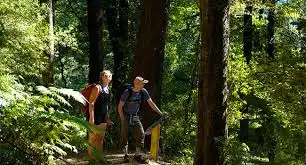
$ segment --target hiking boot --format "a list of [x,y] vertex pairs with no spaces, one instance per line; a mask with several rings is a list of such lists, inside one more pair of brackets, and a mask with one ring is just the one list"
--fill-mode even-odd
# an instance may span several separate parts
[[134,155],[134,159],[139,163],[143,164],[148,163],[148,160],[140,155]]
[[124,158],[124,163],[128,163],[129,162],[128,155],[125,155]]

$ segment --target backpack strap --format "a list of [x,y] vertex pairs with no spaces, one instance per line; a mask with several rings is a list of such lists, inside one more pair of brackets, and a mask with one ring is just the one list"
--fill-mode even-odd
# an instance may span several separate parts
[[146,100],[144,100],[144,91],[142,88],[140,91],[140,95],[141,97],[139,101],[138,100],[139,106],[139,111],[138,112],[142,111],[144,104]]
[[[144,94],[143,89],[142,89],[139,91],[140,95],[141,98],[137,101],[140,107],[141,107],[141,105],[144,101],[143,102]],[[132,95],[133,90],[132,92],[132,88],[128,88],[128,92],[129,92],[127,99],[125,102],[125,106],[127,102],[130,102],[130,99]]]
[[[139,99],[138,101],[139,105],[142,101],[143,103],[144,93],[142,88],[139,92],[141,97],[140,101]],[[128,101],[129,102],[132,95],[132,91],[133,93],[132,88],[128,88],[129,95],[128,96],[126,101]]]
[[128,92],[129,92],[128,96],[126,100],[127,101],[129,102],[132,95],[132,88],[128,88]]
[[142,88],[139,92],[140,92],[140,96],[141,96],[140,100],[138,101],[140,106],[144,101],[144,93]]
[[[98,94],[95,99],[94,102],[95,105],[96,100],[99,96],[101,92],[103,92],[102,86],[101,85],[97,83],[98,84],[91,84],[95,87],[96,86],[98,86]],[[91,92],[93,89],[92,87]]]

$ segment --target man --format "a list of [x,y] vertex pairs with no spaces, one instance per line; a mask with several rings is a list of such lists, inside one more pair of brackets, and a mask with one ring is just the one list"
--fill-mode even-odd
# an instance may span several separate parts
[[125,162],[128,162],[128,132],[129,128],[132,128],[133,138],[135,140],[136,150],[135,154],[134,159],[140,163],[145,163],[147,160],[140,156],[140,151],[144,144],[144,130],[141,122],[140,122],[138,114],[141,103],[142,100],[147,101],[151,108],[159,114],[163,116],[163,114],[152,100],[148,92],[143,86],[150,81],[138,76],[134,80],[132,89],[126,89],[122,95],[119,102],[118,106],[118,110],[121,123],[121,141],[120,143],[124,153],[125,154],[124,159]]

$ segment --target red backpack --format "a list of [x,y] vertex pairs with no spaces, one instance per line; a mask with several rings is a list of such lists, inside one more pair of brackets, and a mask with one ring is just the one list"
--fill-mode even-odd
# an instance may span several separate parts
[[91,92],[94,86],[96,86],[96,84],[88,84],[83,90],[81,93],[86,99],[86,100],[85,104],[82,104],[81,111],[82,114],[86,114],[88,110],[89,106],[89,100]]

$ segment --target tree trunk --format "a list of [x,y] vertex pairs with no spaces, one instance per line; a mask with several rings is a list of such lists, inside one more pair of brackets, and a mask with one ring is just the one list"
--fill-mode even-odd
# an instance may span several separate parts
[[[306,63],[306,32],[302,36],[301,48],[300,52],[304,63]],[[305,30],[306,31],[306,28]]]
[[[141,76],[150,81],[145,87],[149,92],[153,101],[158,105],[160,105],[161,88],[164,57],[164,52],[166,32],[167,25],[168,19],[168,14],[169,0],[144,0],[144,7],[143,12],[141,16],[141,20],[139,30],[136,36],[136,48],[133,63],[133,69],[132,76],[133,80],[136,76]],[[147,103],[139,115],[143,115],[143,125],[145,129],[157,119],[159,115],[149,108]]]
[[141,16],[141,21],[139,30],[137,34],[136,49],[134,58],[132,78],[138,75],[150,80],[146,87],[150,92],[152,99],[158,103],[160,98],[161,91],[161,87],[162,71],[164,59],[164,52],[166,31],[168,18],[168,12],[169,0],[144,0],[144,8],[143,12]]
[[89,45],[89,83],[99,82],[99,74],[100,72],[103,68],[103,58],[102,54],[103,48],[102,36],[103,28],[103,13],[102,4],[101,0],[87,0],[88,24]]
[[195,161],[195,164],[200,165],[205,165],[224,164],[225,162],[224,158],[222,155],[222,144],[227,136],[227,86],[226,77],[227,59],[229,44],[229,0],[202,0],[200,2],[202,42],[200,60],[200,70],[199,93],[198,102],[199,106],[198,115],[198,130]]
[[247,8],[246,6],[244,17],[244,29],[243,33],[244,45],[244,55],[246,59],[247,64],[249,64],[252,56],[252,35],[253,31],[252,24],[252,6],[248,6]]
[[43,74],[43,82],[45,86],[49,86],[53,84],[54,80],[53,79],[53,72],[54,54],[54,20],[55,6],[53,0],[48,0],[48,4],[49,28],[49,51],[46,53],[48,57],[48,63],[45,70]]
[[301,37],[300,45],[301,44],[300,52],[303,62],[306,63],[306,19],[299,19],[298,22],[297,27],[297,31],[298,29]]
[[126,0],[119,0],[119,22],[117,19],[118,7],[117,0],[108,0],[106,6],[107,4],[106,10],[106,14],[108,29],[110,35],[109,35],[114,56],[114,66],[113,71],[114,71],[112,87],[114,94],[115,98],[114,99],[118,102],[120,98],[121,94],[117,89],[119,89],[120,84],[123,84],[126,79],[126,70],[127,68],[126,57],[128,54],[128,1]]
[[62,54],[63,56],[62,51],[62,45],[58,44],[58,59],[60,63],[60,69],[62,80],[63,83],[65,88],[67,88],[67,81],[64,74],[65,66],[62,60],[63,59]]
[[[249,64],[252,57],[252,38],[253,34],[252,15],[252,6],[247,6],[245,10],[244,19],[244,29],[243,33],[244,45],[244,56],[246,59],[247,64]],[[244,119],[240,120],[240,130],[239,135],[240,141],[246,143],[248,139],[248,132],[249,120],[247,119]],[[247,107],[240,112],[243,114],[248,113],[248,107]]]
[[[268,24],[267,28],[268,34],[268,46],[267,50],[269,58],[274,59],[275,59],[275,55],[274,40],[275,39],[274,36],[275,20],[275,10],[272,6],[269,10],[268,15]],[[275,7],[275,0],[272,0],[272,5],[273,3]]]
[[[249,119],[241,119],[240,122],[240,127],[239,138],[240,142],[246,143],[248,142],[248,138],[249,124]],[[248,110],[249,108],[247,104],[246,107],[244,107],[241,111],[242,114],[244,114],[248,113]]]

